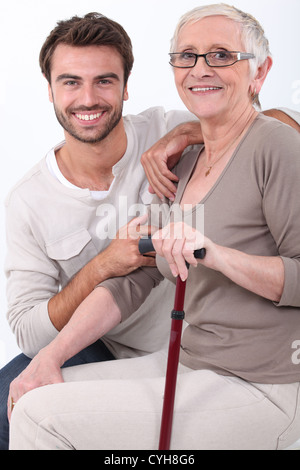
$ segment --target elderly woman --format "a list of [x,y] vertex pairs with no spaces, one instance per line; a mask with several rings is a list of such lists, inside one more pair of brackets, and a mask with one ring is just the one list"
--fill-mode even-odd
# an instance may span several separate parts
[[[157,218],[157,207],[164,227],[154,235],[158,267],[161,273],[172,280],[178,275],[187,279],[186,260],[191,264],[187,286],[186,318],[188,325],[183,334],[172,442],[172,449],[284,449],[300,437],[300,354],[298,350],[300,342],[300,185],[299,133],[287,126],[258,113],[254,105],[272,63],[263,30],[254,18],[232,7],[214,5],[195,9],[183,17],[176,31],[170,55],[178,91],[187,108],[199,118],[203,130],[204,146],[195,148],[181,160],[175,171],[180,180],[174,205],[169,201],[161,207],[153,206],[152,217]],[[157,446],[164,386],[165,356],[163,352],[141,358],[65,369],[63,379],[68,383],[51,385],[31,391],[19,400],[12,414],[11,449],[152,449]],[[54,341],[35,358],[30,367],[30,375],[43,370],[52,375],[52,383],[62,382],[60,367],[65,361],[132,313],[163,276],[154,268],[143,268],[128,276],[107,281],[93,292],[75,313],[70,322]],[[191,220],[202,220],[196,215],[204,210],[204,227],[191,227],[182,221],[188,214]],[[197,262],[193,255],[194,250],[204,246],[208,252],[205,259]],[[16,399],[22,395],[17,383],[13,387]]]

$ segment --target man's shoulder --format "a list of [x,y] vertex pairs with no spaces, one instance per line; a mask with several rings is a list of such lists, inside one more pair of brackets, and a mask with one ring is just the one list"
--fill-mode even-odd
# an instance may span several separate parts
[[164,107],[158,106],[149,108],[137,114],[129,114],[124,116],[124,121],[130,123],[134,125],[141,125],[145,124],[147,125],[151,124],[156,127],[158,124],[169,125],[169,123],[177,125],[183,122],[186,122],[197,119],[192,114],[187,111],[179,110],[171,110],[167,111]]
[[46,161],[44,157],[42,160],[37,163],[29,170],[25,174],[20,180],[15,183],[15,184],[10,190],[5,200],[5,205],[8,206],[11,200],[14,196],[18,195],[22,198],[29,190],[32,191],[34,190],[35,182],[40,176],[42,173],[42,163]]
[[162,120],[166,113],[165,108],[161,107],[151,107],[137,114],[128,114],[124,116],[124,120],[134,122],[132,123],[146,122],[153,119],[153,117],[162,118]]

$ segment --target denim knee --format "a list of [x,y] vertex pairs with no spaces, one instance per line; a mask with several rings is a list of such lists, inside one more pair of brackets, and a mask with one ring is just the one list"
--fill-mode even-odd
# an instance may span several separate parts
[[10,383],[27,367],[31,360],[31,359],[24,355],[25,354],[21,354],[15,358],[3,368],[0,371],[0,450],[8,450],[9,444],[9,425],[7,417],[7,402],[9,391]]

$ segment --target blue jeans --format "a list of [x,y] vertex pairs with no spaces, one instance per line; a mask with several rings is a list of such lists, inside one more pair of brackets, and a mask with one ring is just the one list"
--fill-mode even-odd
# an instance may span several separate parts
[[[7,417],[7,403],[10,383],[28,366],[31,360],[23,354],[21,354],[14,359],[3,368],[0,371],[0,450],[8,450],[9,446],[9,425]],[[97,342],[85,349],[65,363],[63,367],[69,367],[84,364],[107,361],[116,359],[113,356],[100,339]]]

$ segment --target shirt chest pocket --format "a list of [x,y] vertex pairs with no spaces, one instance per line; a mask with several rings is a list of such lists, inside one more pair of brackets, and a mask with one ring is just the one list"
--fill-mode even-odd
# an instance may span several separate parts
[[48,256],[58,264],[62,273],[62,277],[66,278],[61,280],[68,280],[74,276],[79,271],[92,259],[98,254],[97,250],[88,231],[85,229],[81,229],[77,231],[53,242],[46,245],[46,249]]

